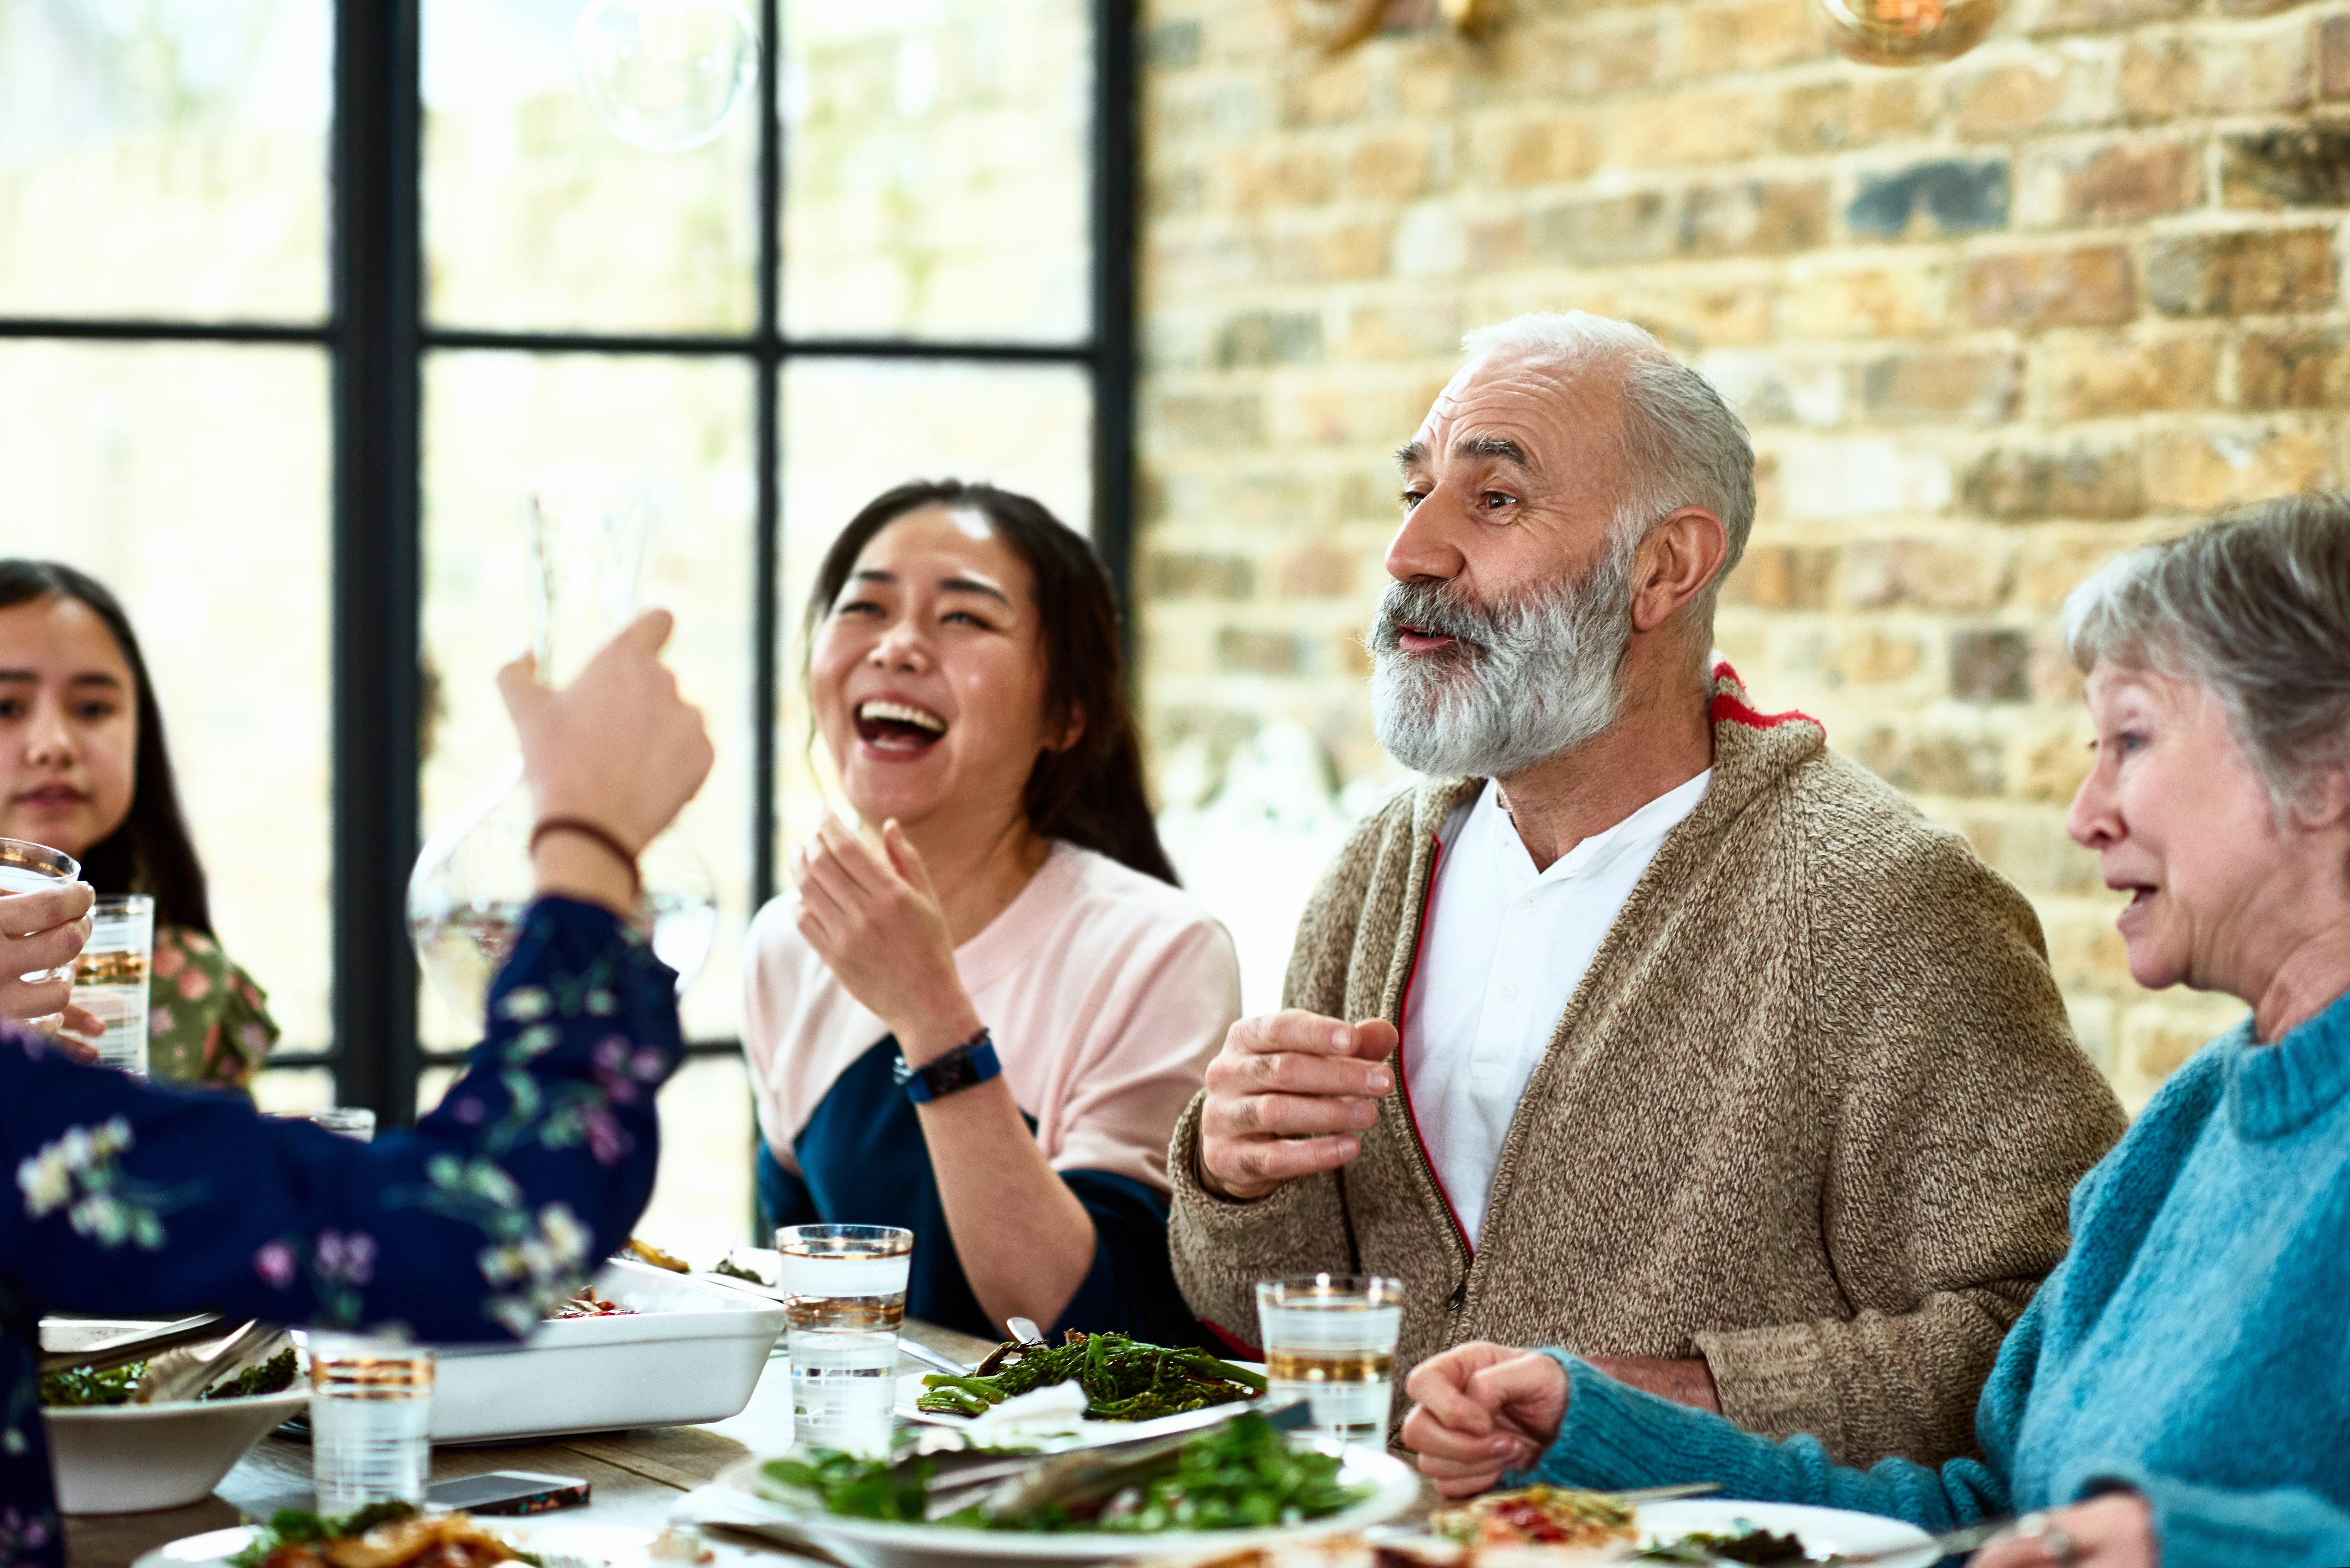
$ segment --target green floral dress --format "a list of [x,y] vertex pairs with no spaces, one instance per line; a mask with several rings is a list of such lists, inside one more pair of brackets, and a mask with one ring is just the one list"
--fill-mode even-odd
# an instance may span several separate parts
[[265,1009],[266,996],[247,973],[229,960],[214,938],[192,928],[164,925],[156,929],[150,991],[150,1074],[157,1079],[244,1088],[281,1033]]

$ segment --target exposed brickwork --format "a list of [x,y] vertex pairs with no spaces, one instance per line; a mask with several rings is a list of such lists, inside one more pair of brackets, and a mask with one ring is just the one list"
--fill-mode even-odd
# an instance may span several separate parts
[[1146,121],[1144,526],[1138,555],[1146,716],[1160,756],[1190,735],[1225,750],[1271,716],[1295,718],[1328,742],[1344,779],[1381,774],[1367,715],[1359,641],[1396,515],[1389,456],[1453,368],[1461,330],[1523,309],[1575,306],[1637,319],[1716,379],[1755,431],[1762,509],[1744,566],[1724,587],[1717,639],[1767,706],[1820,714],[1836,743],[1960,831],[2036,901],[2082,1037],[2134,1102],[2229,1015],[2225,1005],[2129,982],[2093,859],[2063,835],[2063,810],[2084,769],[2078,684],[2054,633],[2062,597],[2106,553],[2233,502],[2345,479],[2350,327],[2338,264],[2350,187],[2350,0],[2017,0],[2000,35],[1961,61],[1914,73],[1851,67],[1820,48],[1794,0],[1518,0],[1482,44],[1409,26],[1332,60],[1286,38],[1277,7],[1239,0],[1151,0]]

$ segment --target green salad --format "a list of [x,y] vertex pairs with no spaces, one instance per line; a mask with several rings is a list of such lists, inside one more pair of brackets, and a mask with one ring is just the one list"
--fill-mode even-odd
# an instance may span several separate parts
[[1054,1502],[1021,1514],[990,1514],[975,1504],[931,1521],[924,1518],[933,1465],[926,1459],[894,1469],[888,1463],[817,1449],[806,1457],[771,1460],[762,1468],[765,1478],[795,1496],[812,1496],[827,1512],[877,1521],[1008,1531],[1049,1532],[1088,1530],[1134,1533],[1270,1527],[1293,1524],[1338,1512],[1368,1496],[1373,1489],[1339,1481],[1340,1459],[1314,1449],[1291,1446],[1262,1416],[1248,1412],[1197,1436],[1170,1455],[1156,1474],[1143,1474],[1095,1509],[1073,1510]]
[[[47,1407],[98,1407],[125,1406],[134,1401],[149,1364],[140,1361],[99,1371],[78,1367],[41,1377],[41,1403]],[[283,1392],[293,1386],[300,1375],[296,1352],[289,1347],[260,1365],[250,1367],[204,1391],[198,1397],[207,1400],[244,1397]]]

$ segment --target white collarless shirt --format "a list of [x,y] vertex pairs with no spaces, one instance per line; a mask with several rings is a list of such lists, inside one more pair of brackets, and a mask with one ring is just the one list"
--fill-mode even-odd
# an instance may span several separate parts
[[1524,1087],[1600,943],[1669,832],[1696,808],[1710,784],[1710,768],[1575,847],[1539,872],[1490,780],[1474,802],[1448,819],[1404,1018],[1403,1057],[1412,1115],[1451,1205],[1472,1248],[1478,1241],[1501,1148]]

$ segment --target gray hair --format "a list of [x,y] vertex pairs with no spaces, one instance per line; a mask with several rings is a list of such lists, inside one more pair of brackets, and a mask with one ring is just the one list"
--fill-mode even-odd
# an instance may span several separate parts
[[1617,504],[1616,527],[1638,537],[1680,506],[1700,506],[1720,518],[1729,539],[1726,558],[1694,607],[1709,620],[1721,583],[1743,555],[1755,511],[1754,455],[1746,427],[1706,378],[1666,351],[1648,331],[1629,323],[1579,311],[1526,314],[1467,333],[1461,346],[1472,358],[1501,351],[1520,353],[1537,362],[1574,365],[1607,362],[1618,368],[1622,415],[1617,447],[1628,480],[1628,493]]
[[2280,815],[2315,805],[2327,771],[2350,764],[2350,495],[2323,492],[2261,503],[2227,514],[2187,535],[2127,550],[2105,563],[2067,597],[2064,609],[2064,647],[2085,673],[2101,662],[2193,682],[2224,704]]

